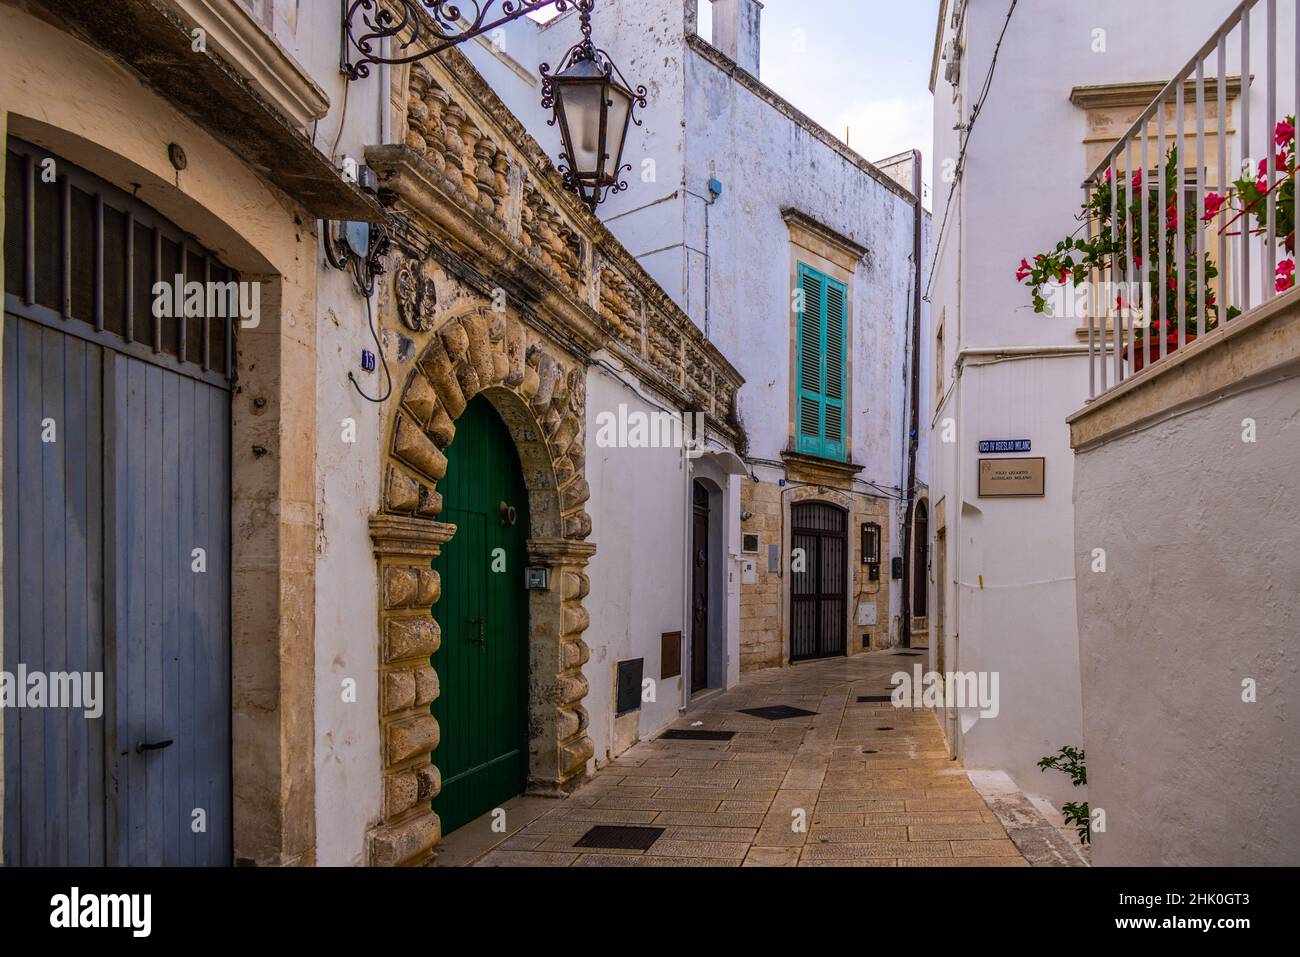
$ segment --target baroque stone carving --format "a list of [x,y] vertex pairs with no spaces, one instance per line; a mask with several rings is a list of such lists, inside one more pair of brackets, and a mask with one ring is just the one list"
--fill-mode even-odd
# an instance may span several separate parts
[[463,107],[452,99],[423,64],[413,63],[409,72],[406,143],[420,154],[443,178],[444,187],[466,199],[468,203],[490,217],[504,222],[506,214],[510,165],[509,158],[492,137],[486,134]]
[[432,328],[434,320],[433,308],[436,304],[436,289],[433,279],[425,275],[419,262],[412,258],[405,258],[394,274],[394,295],[399,317],[407,328],[416,332],[426,332]]

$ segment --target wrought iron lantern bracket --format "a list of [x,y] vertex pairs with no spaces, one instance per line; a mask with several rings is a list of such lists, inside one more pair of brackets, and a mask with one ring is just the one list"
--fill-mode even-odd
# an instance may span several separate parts
[[[554,126],[561,121],[560,110],[557,106],[557,80],[563,82],[565,73],[580,63],[593,64],[606,85],[617,85],[629,100],[628,119],[632,125],[641,126],[643,121],[636,115],[637,108],[646,109],[648,89],[643,85],[631,86],[606,51],[595,46],[592,37],[591,14],[595,0],[571,0],[580,13],[582,39],[567,51],[554,72],[548,63],[540,64],[542,108],[553,111],[547,125]],[[590,175],[580,175],[572,151],[571,135],[566,123],[561,122],[563,148],[558,166],[565,187],[576,194],[594,210],[609,192],[619,193],[628,188],[628,183],[620,178],[623,172],[632,170],[631,164],[624,164],[604,173],[598,171],[594,180]],[[620,163],[626,131],[606,130],[602,119],[602,150],[606,151],[597,159],[600,164],[609,159]],[[604,139],[608,132],[617,136],[617,145]],[[607,150],[610,146],[616,150],[611,154]]]
[[[629,186],[620,176],[633,167],[620,163],[629,125],[643,125],[635,110],[647,107],[647,88],[641,85],[632,88],[608,54],[593,43],[591,19],[596,0],[340,0],[342,23],[340,69],[351,81],[369,76],[371,64],[401,65],[423,59],[548,6],[562,13],[574,7],[579,13],[582,39],[567,51],[555,72],[545,63],[540,66],[543,108],[553,111],[548,125],[559,124],[563,146],[558,167],[565,185],[594,210],[609,192],[621,192]],[[571,96],[575,101],[573,118],[567,110]]]
[[[498,0],[475,0],[340,0],[342,23],[340,69],[349,79],[354,80],[370,76],[370,64],[404,64],[425,58],[495,29],[537,10],[551,6],[563,13],[573,4],[582,5],[583,0]],[[391,45],[387,56],[383,52],[385,40]]]

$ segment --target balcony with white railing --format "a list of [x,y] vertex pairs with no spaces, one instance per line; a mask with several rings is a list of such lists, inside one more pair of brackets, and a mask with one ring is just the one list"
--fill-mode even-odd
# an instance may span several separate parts
[[1022,264],[1021,277],[1033,285],[1036,310],[1087,316],[1090,401],[1195,343],[1208,347],[1233,324],[1295,286],[1296,154],[1295,114],[1300,98],[1300,24],[1295,0],[1243,0],[1110,148],[1083,183],[1084,200],[1077,231],[1052,252]]
[[1300,851],[1300,826],[1291,812],[1269,809],[1226,828],[1225,808],[1248,806],[1259,793],[1296,793],[1300,766],[1275,756],[1294,754],[1295,728],[1283,726],[1265,702],[1300,702],[1300,683],[1285,651],[1300,614],[1300,335],[1300,292],[1295,290],[1296,156],[1294,117],[1300,93],[1296,0],[1245,0],[1104,154],[1087,180],[1079,240],[1065,241],[1032,270],[1039,300],[1072,288],[1089,310],[1090,399],[1069,420],[1072,447],[1076,601],[1082,698],[1091,806],[1105,808],[1112,827],[1094,838],[1093,863],[1109,867],[1152,860],[1188,864],[1241,865],[1249,848],[1266,847],[1269,861],[1293,860]]

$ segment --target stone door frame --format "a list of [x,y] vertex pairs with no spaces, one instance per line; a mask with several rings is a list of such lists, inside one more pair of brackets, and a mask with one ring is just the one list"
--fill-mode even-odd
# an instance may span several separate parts
[[529,496],[530,532],[527,548],[529,565],[548,568],[548,588],[529,590],[529,793],[561,794],[580,784],[593,751],[583,700],[589,690],[581,669],[590,655],[582,636],[590,621],[582,602],[590,589],[585,569],[596,548],[585,540],[592,524],[583,506],[590,494],[584,477],[585,367],[511,313],[476,304],[451,311],[417,347],[419,353],[390,419],[381,509],[369,523],[379,572],[379,618],[380,718],[383,779],[383,821],[369,833],[369,861],[375,865],[422,863],[442,834],[430,803],[441,787],[435,756],[440,732],[428,706],[439,694],[438,676],[429,662],[441,639],[430,609],[441,596],[441,583],[430,563],[455,533],[455,526],[437,520],[443,504],[435,485],[447,473],[445,451],[454,441],[455,422],[473,396],[482,393],[499,413],[515,444]]

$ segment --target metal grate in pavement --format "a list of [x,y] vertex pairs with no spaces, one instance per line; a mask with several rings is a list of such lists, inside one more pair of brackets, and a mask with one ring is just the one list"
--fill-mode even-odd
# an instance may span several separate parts
[[574,847],[629,850],[648,850],[665,831],[663,827],[598,825],[593,827],[576,842]]
[[670,729],[659,736],[660,739],[683,740],[728,741],[734,737],[735,731],[720,731],[685,729]]
[[774,721],[797,717],[813,716],[818,713],[785,705],[778,705],[747,709],[740,709],[738,713],[742,713]]

